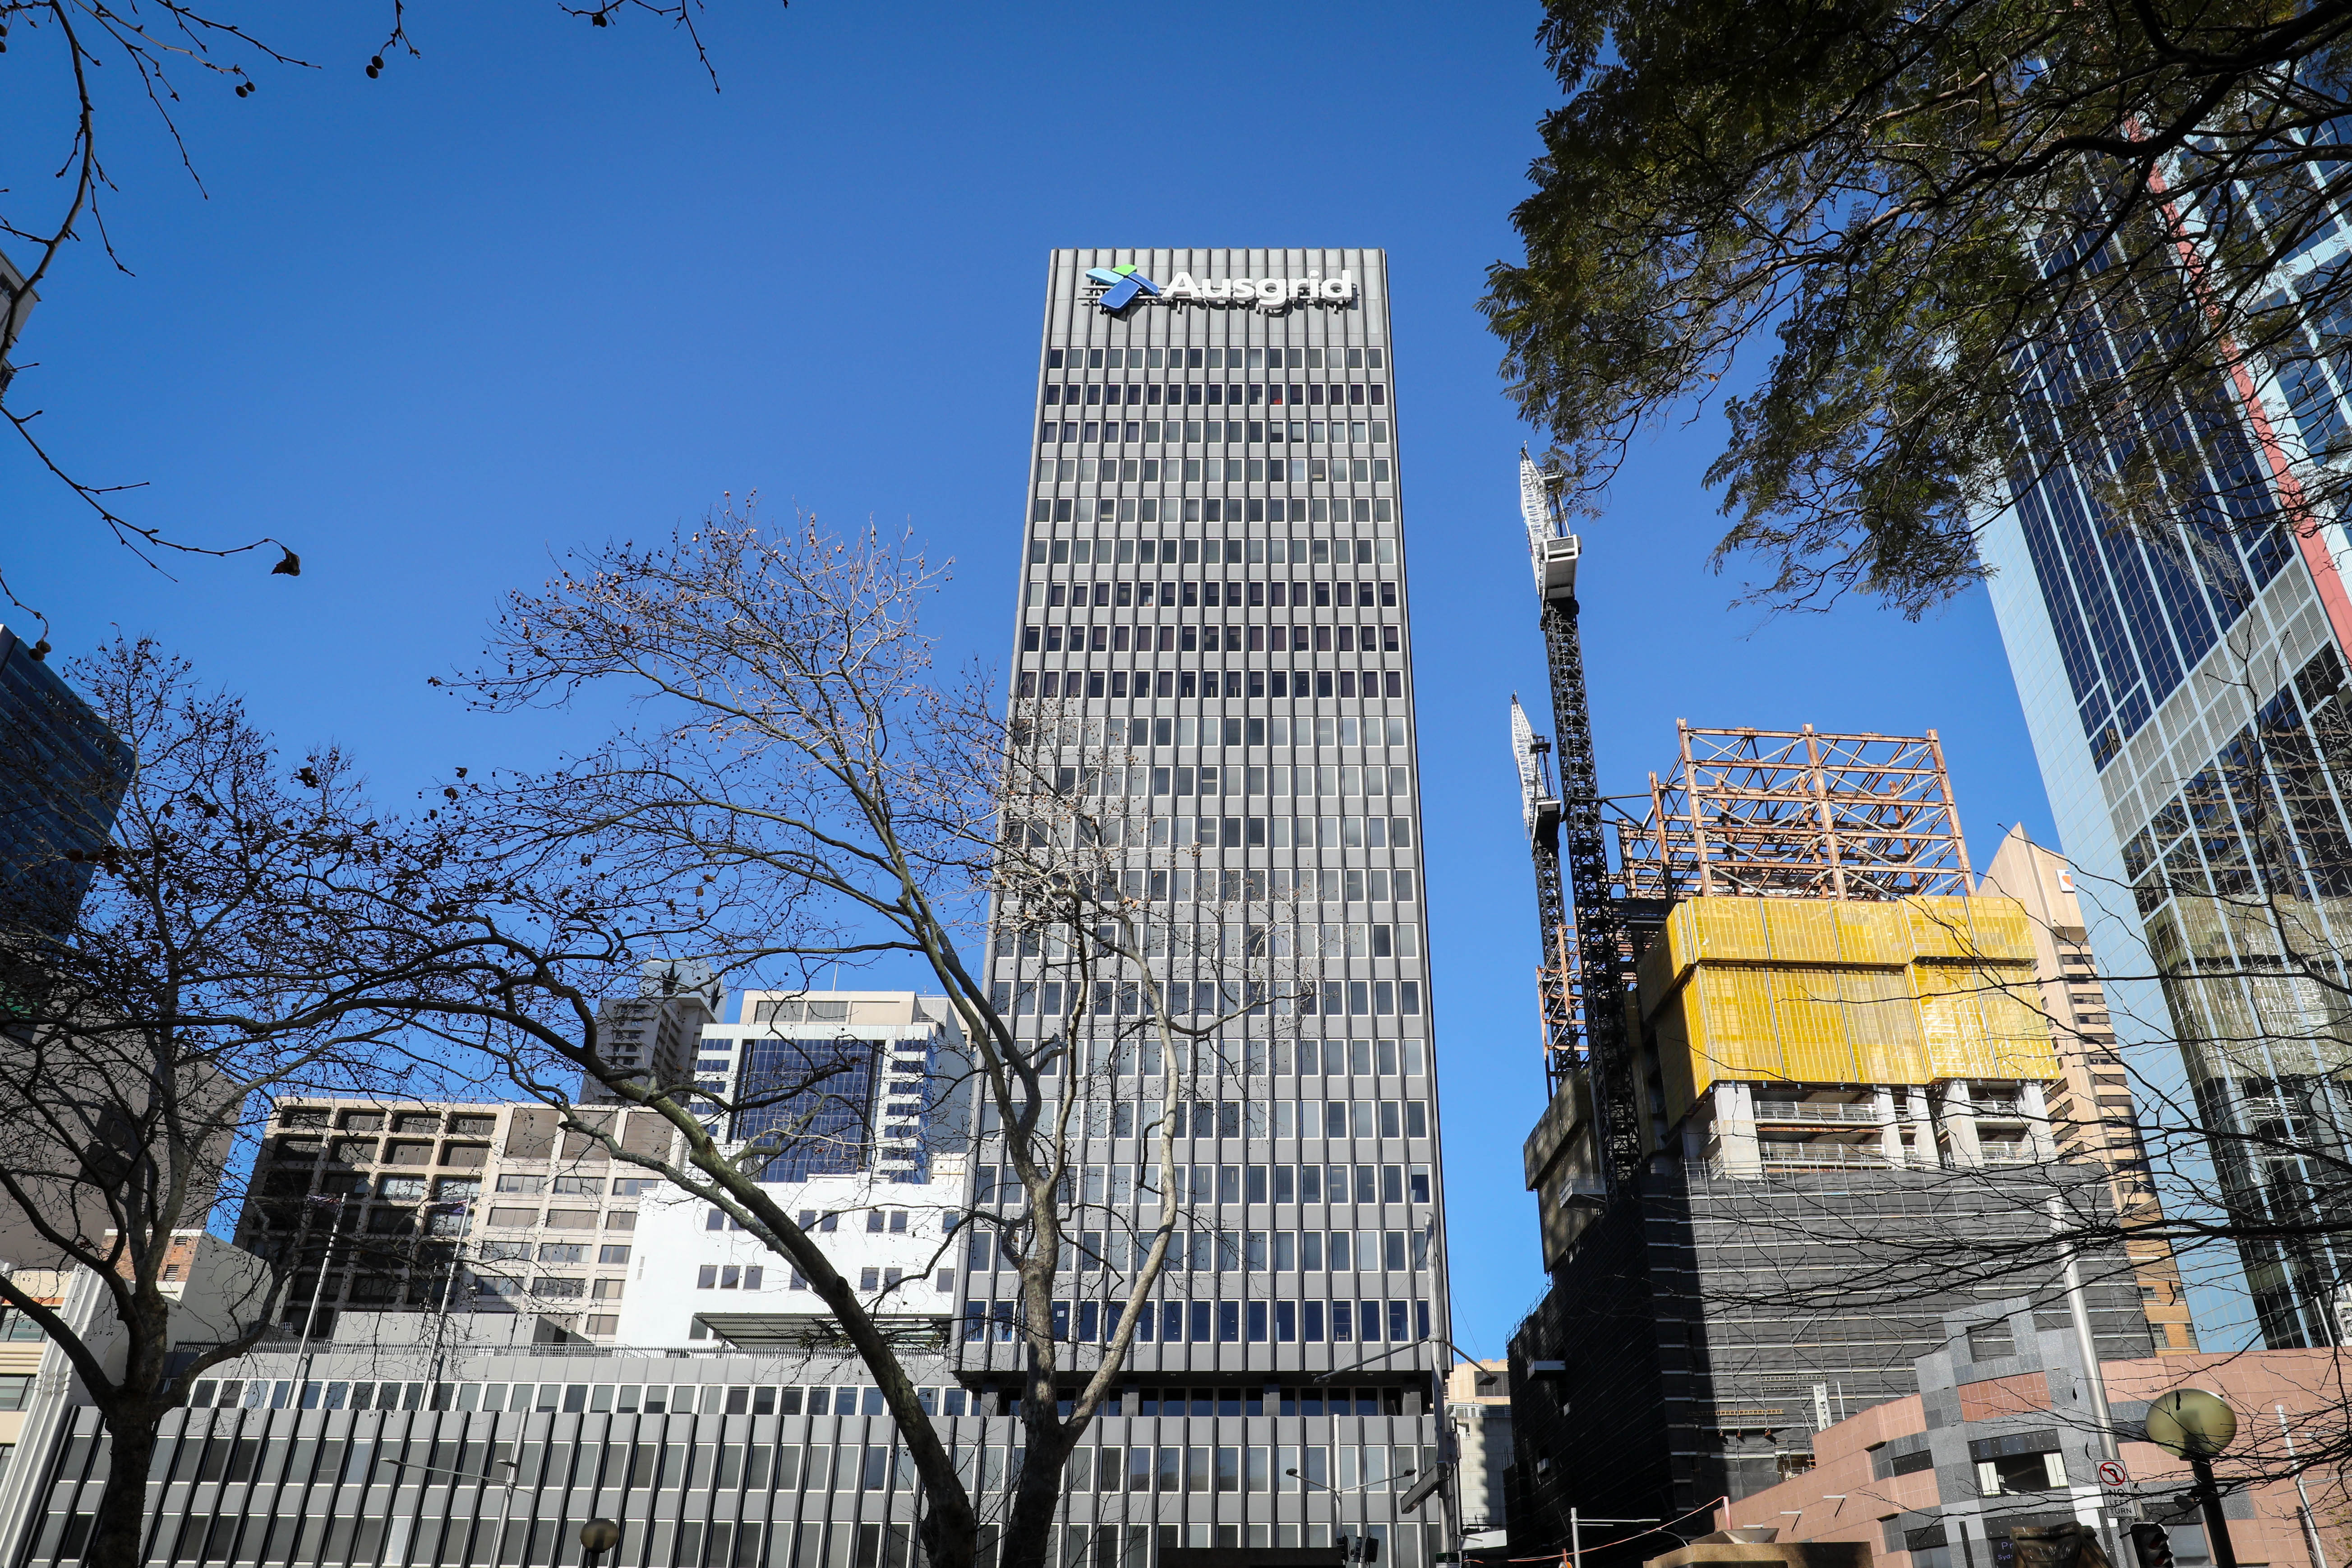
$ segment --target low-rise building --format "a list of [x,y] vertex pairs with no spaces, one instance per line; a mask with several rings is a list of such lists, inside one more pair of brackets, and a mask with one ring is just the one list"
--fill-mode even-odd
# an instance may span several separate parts
[[[2306,1510],[2291,1472],[2296,1452],[2312,1457],[2341,1426],[2343,1381],[2352,1363],[2341,1350],[2255,1352],[2103,1362],[2101,1371],[2117,1449],[2109,1462],[2074,1325],[2020,1299],[1948,1316],[1947,1347],[1916,1362],[1919,1393],[1885,1403],[1816,1432],[1813,1468],[1718,1509],[1716,1521],[1726,1527],[1777,1527],[1780,1540],[1865,1542],[1885,1568],[1993,1568],[2016,1527],[2078,1522],[2099,1528],[2117,1563],[2119,1529],[2137,1520],[2166,1525],[2179,1568],[2201,1568],[2216,1560],[2183,1463],[2142,1438],[2148,1403],[2170,1389],[2197,1386],[2221,1395],[2238,1413],[2239,1436],[2216,1463],[2237,1562],[2277,1568],[2311,1568],[2343,1560],[2348,1545],[2338,1511]],[[2119,1464],[2128,1482],[2118,1487],[2100,1475],[2102,1461]],[[2233,1474],[2271,1479],[2232,1485]]]
[[1505,1477],[1512,1462],[1512,1427],[1507,1361],[1496,1360],[1456,1363],[1446,1375],[1445,1413],[1454,1436],[1457,1468],[1454,1483],[1465,1550],[1481,1550],[1504,1545],[1507,1519]]

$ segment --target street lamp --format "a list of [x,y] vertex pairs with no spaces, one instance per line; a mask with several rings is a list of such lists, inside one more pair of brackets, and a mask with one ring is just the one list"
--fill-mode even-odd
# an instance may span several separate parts
[[1348,1489],[1336,1489],[1305,1476],[1297,1468],[1286,1469],[1285,1474],[1302,1482],[1302,1486],[1322,1490],[1334,1498],[1333,1525],[1335,1536],[1347,1552],[1346,1562],[1368,1567],[1378,1561],[1378,1541],[1366,1533],[1351,1538],[1346,1535],[1337,1499],[1363,1491],[1374,1486],[1385,1486],[1393,1481],[1402,1481],[1417,1474],[1416,1468],[1408,1468],[1393,1477],[1376,1481],[1366,1481]]
[[601,1558],[617,1545],[621,1533],[619,1525],[611,1520],[600,1517],[583,1522],[577,1534],[584,1554],[583,1560],[588,1568],[594,1568]]
[[[1409,1492],[1399,1511],[1412,1512],[1434,1491],[1444,1489],[1443,1503],[1446,1516],[1445,1530],[1459,1557],[1465,1539],[1460,1527],[1458,1499],[1445,1482],[1457,1471],[1459,1456],[1453,1423],[1443,1415],[1444,1393],[1442,1385],[1438,1392],[1440,1416],[1437,1426],[1440,1459],[1431,1475]],[[1424,1342],[1438,1344],[1474,1368],[1474,1384],[1481,1391],[1500,1382],[1499,1374],[1487,1370],[1478,1360],[1444,1337],[1433,1335],[1315,1375],[1309,1382],[1325,1384],[1339,1375],[1415,1349]]]
[[2195,1489],[2202,1509],[2217,1568],[2238,1568],[2211,1462],[2236,1436],[2237,1420],[2233,1410],[2221,1397],[2202,1389],[2182,1387],[2161,1395],[2149,1405],[2145,1426],[2148,1440],[2175,1457],[2188,1460],[2197,1483]]

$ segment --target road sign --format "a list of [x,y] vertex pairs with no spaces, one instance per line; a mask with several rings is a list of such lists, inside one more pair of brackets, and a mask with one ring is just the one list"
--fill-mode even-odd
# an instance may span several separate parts
[[2126,1486],[2129,1479],[2122,1464],[2116,1460],[2105,1460],[2098,1463],[2097,1469],[2102,1485],[2111,1488],[2121,1488]]

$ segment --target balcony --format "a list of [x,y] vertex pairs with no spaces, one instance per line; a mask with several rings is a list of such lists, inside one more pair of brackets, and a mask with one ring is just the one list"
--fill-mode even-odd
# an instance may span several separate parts
[[1807,1124],[1872,1125],[1881,1124],[1881,1115],[1874,1104],[1823,1101],[1767,1101],[1759,1100],[1754,1105],[1756,1121]]

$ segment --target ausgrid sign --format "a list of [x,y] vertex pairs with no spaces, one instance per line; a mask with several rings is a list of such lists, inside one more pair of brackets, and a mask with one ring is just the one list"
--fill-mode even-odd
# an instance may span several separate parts
[[1088,269],[1087,279],[1103,288],[1097,302],[1108,312],[1118,313],[1139,299],[1162,305],[1254,306],[1269,313],[1285,310],[1295,303],[1346,306],[1355,300],[1358,292],[1350,271],[1326,278],[1318,270],[1299,278],[1283,277],[1195,279],[1192,274],[1180,272],[1163,288],[1129,265]]

